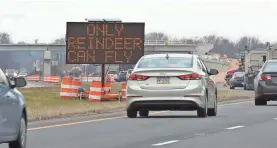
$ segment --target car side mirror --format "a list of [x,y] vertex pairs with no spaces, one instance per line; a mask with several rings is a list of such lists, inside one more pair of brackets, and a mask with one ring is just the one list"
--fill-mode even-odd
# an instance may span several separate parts
[[211,75],[215,75],[219,73],[218,70],[214,69],[210,69],[209,74]]
[[27,81],[26,80],[24,77],[17,77],[15,78],[14,79],[14,84],[12,86],[13,88],[18,87],[25,87],[27,85]]

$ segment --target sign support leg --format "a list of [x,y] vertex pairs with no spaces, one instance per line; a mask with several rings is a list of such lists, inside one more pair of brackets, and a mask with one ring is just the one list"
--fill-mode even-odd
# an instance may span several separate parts
[[104,87],[105,81],[105,64],[101,64],[101,72],[102,70],[101,75],[101,79],[102,89]]

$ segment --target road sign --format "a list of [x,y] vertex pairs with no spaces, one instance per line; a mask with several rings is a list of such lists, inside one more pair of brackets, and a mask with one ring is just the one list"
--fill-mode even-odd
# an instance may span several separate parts
[[144,54],[144,37],[145,23],[113,23],[101,22],[97,23],[89,22],[67,22],[67,34],[66,57],[66,63],[69,64],[135,64]]
[[237,58],[242,58],[240,57],[244,56],[244,51],[239,51],[235,54]]

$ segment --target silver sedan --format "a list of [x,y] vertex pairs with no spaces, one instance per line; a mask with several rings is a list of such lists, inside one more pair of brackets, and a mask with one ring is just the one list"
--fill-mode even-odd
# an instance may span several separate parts
[[215,82],[209,77],[218,73],[217,69],[212,69],[208,70],[204,63],[197,55],[191,54],[153,54],[143,56],[137,63],[129,77],[126,88],[127,111],[127,115],[129,118],[133,118],[137,117],[137,110],[140,116],[148,116],[150,110],[165,110],[190,111],[197,110],[198,117],[216,116],[217,112],[217,88]]

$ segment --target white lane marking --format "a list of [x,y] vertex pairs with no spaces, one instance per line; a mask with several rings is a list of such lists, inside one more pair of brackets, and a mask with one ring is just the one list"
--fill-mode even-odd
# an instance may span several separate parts
[[195,134],[195,136],[205,136],[205,134],[203,133],[198,133],[200,134]]
[[276,120],[277,120],[277,118],[272,118]]
[[245,127],[241,125],[239,126],[235,126],[227,128],[225,129],[231,130],[240,128]]
[[232,105],[243,104],[252,102],[254,101],[243,101],[245,102],[241,102],[229,103],[217,105],[220,107]]
[[181,141],[179,140],[172,140],[170,141],[163,142],[161,143],[154,144],[151,146],[160,146],[174,143]]

